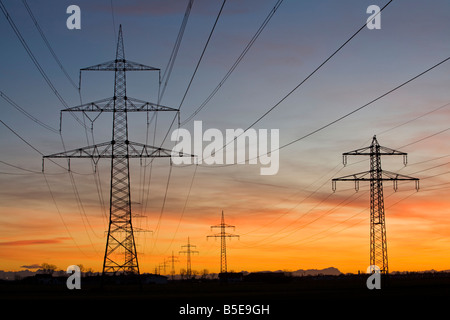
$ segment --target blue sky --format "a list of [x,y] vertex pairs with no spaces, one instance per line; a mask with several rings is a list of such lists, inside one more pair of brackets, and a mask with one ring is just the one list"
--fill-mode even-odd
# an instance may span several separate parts
[[[256,166],[235,166],[223,168],[198,168],[186,213],[181,220],[180,211],[185,202],[194,167],[174,168],[164,214],[168,234],[173,234],[179,221],[187,224],[203,240],[200,230],[216,222],[223,207],[237,226],[244,213],[261,211],[268,214],[255,222],[263,224],[276,213],[263,211],[268,204],[281,203],[277,208],[294,207],[298,198],[287,195],[299,193],[304,195],[322,185],[312,199],[319,201],[331,192],[331,183],[324,183],[334,174],[344,175],[369,169],[367,161],[338,172],[342,153],[370,144],[373,135],[378,133],[380,144],[397,148],[448,128],[449,108],[444,108],[398,128],[394,127],[450,102],[450,63],[445,63],[422,77],[340,122],[310,137],[281,150],[278,175],[261,177]],[[422,1],[394,0],[381,14],[381,30],[363,30],[310,79],[260,122],[254,128],[280,129],[280,145],[290,142],[363,105],[449,56],[450,3],[444,0]],[[215,96],[194,119],[203,121],[204,128],[246,128],[290,91],[366,22],[366,8],[373,4],[384,6],[388,1],[303,1],[285,0],[239,66]],[[115,29],[110,1],[27,1],[54,50],[72,79],[78,84],[78,69],[113,59],[115,52],[115,34],[122,23],[126,59],[161,68],[164,72],[188,1],[113,1]],[[207,97],[224,76],[277,1],[228,0],[198,71],[181,109],[181,120],[186,119]],[[38,72],[5,18],[1,14],[0,90],[35,117],[55,128],[59,127],[60,110],[64,108]],[[60,224],[48,237],[67,237],[56,213],[46,186],[40,174],[30,174],[0,163],[0,184],[3,190],[0,211],[6,242],[36,237],[27,233],[25,212],[47,216]],[[222,1],[195,0],[185,33],[162,104],[178,108]],[[42,67],[69,106],[80,104],[79,94],[66,78],[47,49],[21,1],[4,0],[3,3]],[[37,125],[4,101],[0,99],[1,119],[40,151],[49,154],[63,151],[60,136]],[[433,159],[447,155],[448,131],[405,148],[410,155],[410,162],[431,161],[402,169],[401,159],[385,161],[389,171],[401,170],[404,175],[427,169],[436,163]],[[0,160],[35,171],[41,170],[41,156],[0,125]],[[113,96],[113,73],[83,72],[81,93],[83,103]],[[148,218],[142,224],[154,228],[161,209],[168,172],[167,162],[157,160],[154,168]],[[73,224],[81,226],[73,191],[67,175],[48,175],[58,203]],[[105,222],[98,221],[99,200],[92,181],[77,175],[77,184],[98,236],[95,246],[101,252],[104,245],[102,238]],[[128,95],[139,99],[157,102],[158,73],[127,73]],[[62,135],[67,149],[87,145],[85,131],[70,115],[64,114]],[[111,131],[111,116],[101,115],[94,125],[95,142],[109,141]],[[129,134],[135,142],[145,142],[146,117],[131,115]],[[68,30],[66,9],[71,3],[81,7],[81,30]],[[141,201],[143,168],[136,161],[133,171],[133,196]],[[159,113],[155,141],[159,145],[173,116]],[[103,191],[107,199],[108,183],[108,161],[101,166]],[[92,172],[91,164],[74,160],[75,171],[88,174]],[[175,239],[178,244],[189,232],[177,228]],[[445,182],[440,176],[423,181],[430,186]],[[61,173],[62,169],[49,164],[48,173]],[[23,213],[15,218],[5,216],[9,210]],[[8,258],[8,265],[14,267],[19,258]],[[264,235],[278,234],[275,229],[265,231]],[[79,242],[88,243],[80,230]],[[323,220],[324,225],[333,225],[335,220]],[[167,140],[164,146],[171,148],[174,144]],[[322,232],[312,224],[312,232]],[[192,129],[192,121],[185,128]],[[26,261],[30,264],[42,261]],[[342,262],[351,271],[351,266]]]

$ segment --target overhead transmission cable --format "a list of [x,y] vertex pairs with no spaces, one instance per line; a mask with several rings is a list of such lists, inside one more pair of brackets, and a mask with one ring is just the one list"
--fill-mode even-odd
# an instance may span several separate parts
[[37,21],[26,0],[22,0],[23,3],[30,16],[33,21],[43,40],[45,44],[51,53],[53,57],[64,74],[69,81],[76,90],[79,90],[79,88],[75,83],[66,70],[63,66],[61,62],[52,48],[50,44],[40,26]]
[[[40,150],[35,147],[20,135],[13,129],[0,119],[0,123],[2,124],[16,136],[31,148],[42,156],[44,156],[44,155]],[[94,248],[94,251],[97,251],[95,247],[92,242],[87,229],[84,221],[83,216],[81,216],[85,229],[86,232],[93,248]],[[79,196],[78,191],[77,190],[75,194],[78,200]],[[83,208],[84,215],[86,219],[88,219],[86,215]],[[59,166],[62,167],[57,163],[50,159],[53,162]],[[72,184],[74,187],[75,191],[76,187],[73,182]],[[72,174],[70,176],[72,181],[73,176]],[[90,226],[91,226],[89,222],[88,220],[89,227]],[[45,176],[44,172],[41,173]],[[49,187],[50,193],[51,191]],[[57,209],[58,211],[59,213],[59,209]],[[53,193],[52,196],[53,198]]]
[[[319,70],[339,52],[343,48],[359,33],[366,27],[367,23],[362,26],[348,39],[337,49],[326,59],[317,67],[305,78],[274,105],[270,108],[256,120],[244,130],[241,134],[237,136],[232,140],[225,144],[220,150],[225,148],[229,144],[234,142],[237,138],[243,134],[259,122],[283,102],[306,82]],[[377,15],[381,13],[393,0],[390,0],[386,5],[381,8]]]
[[[213,91],[193,114],[180,125],[182,125],[191,120],[193,116],[199,113],[219,90],[239,64],[241,62],[256,40],[262,32],[283,1],[284,0],[278,0],[255,34],[224,77]],[[182,101],[180,104],[180,108],[188,91],[197,70],[207,46],[222,10],[225,3],[224,1],[212,29],[196,67]],[[185,15],[182,26],[171,56],[177,57],[174,53],[175,49],[178,50],[179,44],[181,42],[182,32],[184,32],[185,24],[185,20],[187,23],[187,15],[190,10],[191,3],[189,3]],[[191,181],[190,187],[177,228],[175,234],[178,230],[182,218],[190,195],[192,186],[197,170],[197,165]],[[173,65],[174,64],[169,62],[168,66],[162,78],[166,78],[160,98],[161,99],[166,87],[168,79],[166,74],[170,69],[169,76]],[[169,132],[173,125],[175,118],[174,118],[168,132]],[[167,133],[166,135],[161,145],[162,145],[167,137]],[[173,242],[174,238],[173,237],[170,246]]]
[[397,90],[416,79],[432,70],[442,64],[450,60],[450,57],[448,57],[443,60],[437,63],[431,67],[399,85],[383,94],[374,99],[369,102],[338,118],[307,134],[281,146],[276,150],[280,150],[286,147],[304,139],[316,133],[325,129],[359,111],[363,109],[384,97]]
[[54,128],[51,126],[43,122],[32,115],[7,96],[6,94],[1,91],[0,90],[0,95],[3,99],[20,112],[39,125],[48,130],[54,133],[59,133],[59,130]]
[[[281,146],[276,149],[269,151],[272,152],[277,151],[287,147],[302,140],[315,134],[331,126],[357,112],[369,106],[375,102],[390,94],[406,85],[429,72],[436,68],[442,64],[450,60],[450,56],[449,56],[429,68],[397,86],[365,104],[355,109],[332,121],[312,131]],[[250,160],[258,159],[260,157],[268,154],[269,152],[263,155],[259,155],[251,159],[247,159],[241,162],[244,163]],[[241,163],[236,161],[236,163],[217,166],[213,167],[220,167],[231,166]],[[430,137],[442,133],[450,129],[448,128],[429,136]],[[225,148],[225,144],[221,149]]]
[[[159,79],[158,100],[157,104],[159,105],[165,92],[176,59],[181,43],[188,20],[193,4],[194,0],[189,0],[177,37],[165,70],[161,79],[161,73],[159,73]],[[146,142],[147,144],[150,123],[155,119],[155,132],[153,138],[153,145],[155,145],[156,130],[157,122],[157,113],[154,114],[149,122],[147,119],[147,125]],[[142,192],[141,203],[144,202],[144,198],[145,180],[146,174],[147,160],[146,158],[145,163],[143,183]],[[148,190],[147,192],[147,197],[145,201],[145,205],[140,205],[143,212],[147,207],[148,197]],[[151,179],[154,158],[150,160],[150,177]],[[150,188],[150,181],[149,179],[147,190]],[[164,83],[162,89],[160,88],[163,81]]]
[[[219,19],[221,15],[226,2],[226,0],[223,0],[222,4],[218,13],[216,17],[215,21],[204,46],[201,54],[197,62],[196,66],[188,84],[188,85],[184,93],[178,108],[179,112],[180,111],[183,104],[192,84],[199,67],[201,63],[209,43],[211,39],[217,25]],[[176,114],[178,115],[175,115],[168,129],[166,134],[161,143],[161,148],[168,136],[172,127],[175,122],[176,118],[180,115]]]
[[254,43],[262,32],[284,0],[278,0],[265,19],[262,24],[241,53],[226,74],[219,83],[210,94],[193,113],[189,116],[185,120],[181,122],[181,126],[185,125],[188,122],[194,118],[209,102],[220,89],[236,68],[243,59]]
[[[66,77],[75,89],[79,96],[80,102],[82,105],[82,100],[80,87],[76,85],[66,70],[63,66],[60,60],[54,51],[33,13],[28,4],[26,0],[21,0],[31,18],[34,24],[45,44],[48,49],[56,62]],[[70,178],[74,189],[77,200],[79,200],[79,206],[82,212],[85,214],[84,207],[78,194],[78,191],[76,187],[74,178],[73,173],[69,171]],[[97,176],[98,172],[94,174],[94,178],[101,206],[104,212],[104,205],[101,193],[101,184],[99,187],[99,180]],[[84,114],[83,115],[83,122],[81,123],[79,119],[73,114],[72,114],[77,120],[85,129],[87,142],[89,145],[89,140],[88,136],[87,127],[85,123]],[[61,141],[64,148],[64,142],[61,131],[60,134]],[[92,139],[94,144],[94,137],[91,129]]]
[[[204,46],[193,73],[188,84],[178,108],[178,112],[180,110],[188,93],[197,72],[200,65],[202,61],[207,48],[214,32],[217,25],[218,21],[221,16],[224,7],[226,3],[226,0],[223,0],[222,4],[218,13],[216,17],[215,21]],[[159,230],[160,223],[165,205],[166,200],[167,196],[167,192],[171,176],[169,173],[166,188],[166,194],[164,197],[163,203],[160,215],[158,220],[157,227]],[[161,143],[161,147],[166,139],[176,119],[179,115],[177,113],[174,117],[164,138]],[[153,249],[156,245],[157,237],[155,239]]]
[[[0,8],[10,25],[19,40],[26,51],[28,55],[51,90],[62,104],[67,108],[69,107],[65,100],[62,97],[51,81],[27,44],[8,12],[2,1],[0,0]],[[71,113],[75,118],[79,124],[86,128],[86,125],[77,117],[72,113]]]
[[159,104],[164,94],[176,59],[181,43],[184,33],[189,17],[193,4],[194,0],[189,0],[184,16],[182,23],[180,28],[173,48],[167,65],[160,82],[164,82],[162,88],[158,97],[158,104]]
[[[404,125],[409,124],[418,119],[437,111],[449,105],[450,103],[447,103],[430,111],[423,114],[405,122],[399,125],[393,127],[382,132],[386,132]],[[273,222],[277,220],[282,216],[288,213],[302,202],[316,193],[325,185],[325,183],[308,195],[308,197],[304,199],[294,207],[290,209],[283,214],[276,218]],[[424,138],[421,138],[406,145],[407,146],[411,145],[443,132],[447,130],[443,130],[431,135]],[[438,165],[412,173],[414,174],[426,171],[447,165],[449,162],[442,164]],[[260,227],[253,231],[247,232],[247,234],[253,232],[271,224],[271,223]],[[414,163],[409,165],[410,166],[422,163],[431,161],[432,160],[427,160],[418,163]],[[445,156],[437,157],[436,159],[447,157],[449,155]],[[356,162],[358,163],[364,161],[364,160]],[[399,149],[403,148],[404,147],[399,147]],[[349,164],[354,165],[355,163]],[[343,169],[341,168],[338,172]],[[280,229],[277,233],[281,231]],[[287,227],[283,228],[284,229]]]

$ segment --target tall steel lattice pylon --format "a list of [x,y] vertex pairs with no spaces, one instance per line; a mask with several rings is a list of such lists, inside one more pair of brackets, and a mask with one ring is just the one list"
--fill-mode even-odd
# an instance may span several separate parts
[[344,153],[343,154],[343,164],[347,165],[347,155],[363,155],[370,156],[370,170],[338,178],[332,179],[333,191],[336,191],[336,181],[355,181],[355,189],[359,191],[359,181],[370,181],[370,264],[374,273],[376,265],[379,268],[381,273],[389,274],[387,246],[384,202],[383,189],[383,181],[392,181],[396,192],[398,185],[398,181],[403,181],[410,180],[415,181],[417,191],[419,188],[419,179],[387,171],[381,170],[381,155],[402,155],[405,167],[407,163],[407,153],[402,152],[388,148],[379,145],[375,135],[370,146]]
[[187,258],[187,267],[186,272],[187,278],[191,278],[192,274],[191,257],[192,254],[199,254],[199,251],[195,250],[192,250],[192,248],[196,248],[196,246],[191,244],[190,243],[190,239],[188,236],[188,240],[187,245],[180,246],[183,248],[187,248],[185,249],[187,250],[179,251],[179,254],[186,254]]
[[[128,141],[128,129],[127,112],[134,112],[172,111],[179,112],[176,109],[128,97],[126,91],[126,71],[159,71],[160,69],[133,62],[125,59],[122,31],[122,25],[119,30],[115,60],[110,61],[89,67],[80,70],[80,83],[81,81],[81,71],[114,71],[115,75],[114,88],[114,94],[113,98],[108,98],[62,110],[62,112],[82,112],[86,115],[89,113],[98,114],[94,117],[88,117],[93,123],[102,112],[113,112],[113,119],[112,140],[102,143],[46,156],[43,158],[68,158],[70,169],[70,158],[90,158],[96,166],[100,158],[111,158],[110,202],[110,213],[107,240],[103,263],[102,275],[119,273],[130,274],[139,274],[139,266],[132,223],[129,158],[147,158],[172,157],[171,150]],[[186,155],[177,153],[177,157]]]
[[207,236],[207,238],[213,237],[216,238],[220,237],[221,239],[221,256],[220,261],[221,265],[220,270],[221,273],[227,273],[227,259],[226,242],[226,238],[231,238],[235,237],[239,238],[239,235],[231,234],[226,232],[226,228],[231,228],[235,229],[235,226],[229,225],[225,223],[224,214],[223,210],[222,209],[221,222],[219,225],[211,226],[211,229],[216,228],[220,228],[220,233],[219,233],[212,235]]

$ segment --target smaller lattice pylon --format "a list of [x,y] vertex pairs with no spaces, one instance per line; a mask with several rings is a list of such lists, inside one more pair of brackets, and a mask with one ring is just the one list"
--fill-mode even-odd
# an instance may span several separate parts
[[171,264],[171,279],[174,280],[175,270],[175,262],[179,262],[179,260],[174,254],[172,250],[172,255],[167,258],[166,262]]
[[188,240],[187,245],[180,246],[183,248],[187,248],[185,249],[187,250],[179,251],[180,254],[186,254],[187,258],[187,265],[186,274],[188,279],[190,279],[192,276],[191,261],[191,255],[194,254],[199,254],[199,251],[195,250],[192,250],[192,248],[196,248],[196,246],[191,244],[190,243],[190,239],[188,236]]
[[359,191],[359,181],[366,181],[370,183],[370,266],[373,271],[376,265],[380,270],[381,274],[389,274],[387,248],[387,243],[384,200],[383,189],[383,181],[388,181],[393,182],[395,192],[398,186],[398,181],[414,181],[416,186],[416,190],[419,191],[419,180],[420,179],[383,170],[381,169],[381,156],[403,156],[403,162],[406,167],[407,161],[407,153],[380,146],[375,135],[370,146],[343,153],[343,161],[344,167],[347,163],[347,155],[357,156],[361,155],[370,157],[370,170],[363,172],[332,179],[332,190],[336,191],[336,181],[353,181],[355,184],[355,190]]
[[207,239],[211,237],[217,238],[221,237],[221,247],[220,264],[221,262],[220,271],[222,273],[227,273],[227,263],[226,242],[226,238],[231,238],[235,237],[239,238],[239,235],[228,233],[226,231],[227,228],[232,228],[234,231],[235,227],[236,226],[226,224],[225,222],[223,209],[222,211],[221,222],[219,225],[211,226],[211,230],[214,228],[220,228],[220,232],[216,234],[207,236]]

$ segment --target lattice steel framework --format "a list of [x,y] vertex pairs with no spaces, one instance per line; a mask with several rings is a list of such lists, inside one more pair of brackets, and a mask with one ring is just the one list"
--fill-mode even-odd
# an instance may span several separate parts
[[[62,112],[83,112],[84,114],[93,113],[96,117],[87,117],[93,122],[102,112],[113,112],[113,118],[112,141],[45,156],[43,158],[68,158],[70,163],[70,158],[90,158],[96,166],[100,158],[111,158],[110,203],[110,214],[107,239],[103,265],[103,275],[120,273],[129,274],[139,274],[139,267],[132,222],[129,161],[130,158],[148,158],[171,157],[173,152],[170,150],[128,141],[128,129],[127,112],[169,111],[179,112],[176,109],[128,97],[126,91],[126,71],[159,71],[159,69],[134,62],[125,59],[122,31],[122,26],[120,26],[118,37],[115,60],[110,61],[89,67],[80,70],[80,84],[81,82],[81,71],[114,71],[115,76],[113,97],[62,110]],[[184,154],[177,153],[177,156],[187,156]]]
[[355,190],[359,191],[359,181],[370,181],[370,265],[379,267],[381,273],[387,274],[389,271],[388,266],[387,243],[386,233],[385,214],[383,190],[383,181],[392,181],[396,192],[398,185],[398,181],[403,181],[410,180],[415,181],[417,191],[419,188],[419,179],[387,171],[383,171],[381,167],[381,155],[402,155],[405,167],[407,163],[407,153],[384,147],[379,145],[375,135],[370,146],[352,151],[343,153],[343,164],[347,165],[347,155],[363,155],[370,156],[370,170],[365,172],[358,173],[338,178],[332,179],[333,191],[336,191],[336,181],[355,181]]
[[172,250],[172,255],[168,258],[167,262],[170,262],[171,264],[171,279],[174,280],[175,270],[175,262],[179,262],[178,258],[175,255],[174,257],[174,253]]
[[187,258],[187,266],[186,273],[188,278],[191,278],[192,274],[191,263],[191,254],[197,254],[200,252],[196,250],[192,250],[192,248],[196,248],[196,246],[191,244],[190,243],[190,239],[188,236],[188,240],[187,245],[180,246],[183,248],[187,248],[185,249],[187,250],[179,251],[179,254],[186,254]]
[[221,241],[221,250],[220,261],[221,265],[220,270],[221,273],[227,273],[227,257],[226,242],[226,238],[231,238],[235,237],[239,238],[239,235],[231,234],[226,232],[226,228],[231,228],[235,229],[235,226],[226,224],[225,222],[223,209],[222,211],[221,222],[219,225],[211,226],[211,230],[214,228],[220,228],[220,233],[219,233],[212,235],[208,235],[207,238],[213,237],[216,238],[220,237]]

